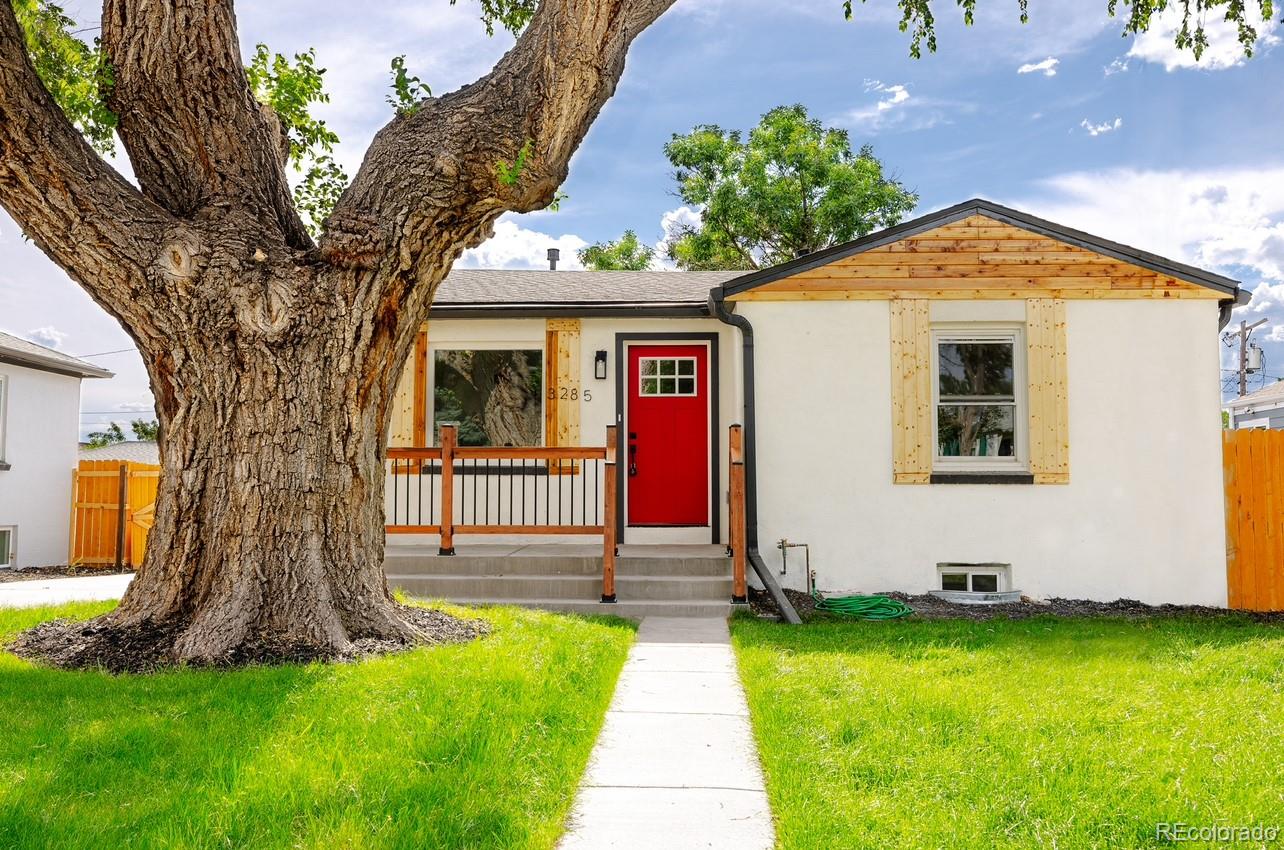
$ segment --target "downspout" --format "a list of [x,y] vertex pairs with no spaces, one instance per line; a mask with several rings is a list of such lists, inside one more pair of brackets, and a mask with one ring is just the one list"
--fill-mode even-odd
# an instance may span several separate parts
[[776,604],[785,622],[796,625],[801,623],[801,619],[760,554],[758,548],[756,457],[756,424],[754,386],[754,338],[752,325],[746,317],[727,311],[720,287],[710,290],[708,301],[709,314],[725,324],[738,328],[741,332],[743,373],[743,416],[745,483],[746,556],[765,588]]
[[1230,321],[1233,309],[1238,306],[1244,306],[1248,304],[1251,299],[1252,292],[1241,288],[1236,291],[1235,297],[1231,300],[1223,301],[1220,302],[1219,320],[1219,331],[1224,330]]

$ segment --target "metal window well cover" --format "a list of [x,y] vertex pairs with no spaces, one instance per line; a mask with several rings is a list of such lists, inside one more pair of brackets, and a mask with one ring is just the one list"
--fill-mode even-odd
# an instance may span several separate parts
[[933,590],[928,594],[952,603],[963,604],[986,605],[1020,603],[1023,593],[1019,590],[1003,592],[979,592],[965,591]]

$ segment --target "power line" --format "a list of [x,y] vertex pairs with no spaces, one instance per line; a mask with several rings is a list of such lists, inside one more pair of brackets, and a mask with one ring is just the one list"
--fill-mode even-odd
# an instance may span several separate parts
[[128,348],[110,351],[89,354],[75,355],[71,355],[80,359],[130,352],[136,352],[137,348],[132,347]]

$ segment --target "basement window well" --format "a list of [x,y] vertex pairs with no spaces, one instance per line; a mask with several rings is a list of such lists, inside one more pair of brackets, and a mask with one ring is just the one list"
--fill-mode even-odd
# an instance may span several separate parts
[[966,603],[993,603],[1019,601],[1022,593],[1011,589],[1010,565],[995,563],[939,563],[937,567],[938,577],[938,588],[932,594],[951,601]]

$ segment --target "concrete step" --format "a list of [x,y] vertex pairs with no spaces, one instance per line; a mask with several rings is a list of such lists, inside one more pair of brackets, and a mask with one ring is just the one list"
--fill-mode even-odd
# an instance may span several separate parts
[[[519,599],[523,598],[595,601],[601,599],[602,575],[547,575],[405,574],[390,572],[387,576],[390,585],[412,596],[455,600],[460,598]],[[617,575],[616,596],[623,601],[716,601],[729,599],[732,591],[732,580],[728,577],[690,576],[651,576]]]
[[514,599],[460,598],[450,601],[469,606],[508,605],[565,613],[621,617],[631,619],[641,619],[647,617],[729,617],[734,606],[728,601],[618,601],[614,604],[579,600],[528,598]]
[[[397,553],[390,549],[385,556],[385,570],[389,575],[520,576],[602,576],[601,557],[573,556],[552,557],[515,555],[505,556],[480,556],[466,555],[444,556],[422,553]],[[616,563],[616,576],[669,576],[718,578],[731,576],[731,560],[724,557],[676,557],[672,558],[618,557]]]

